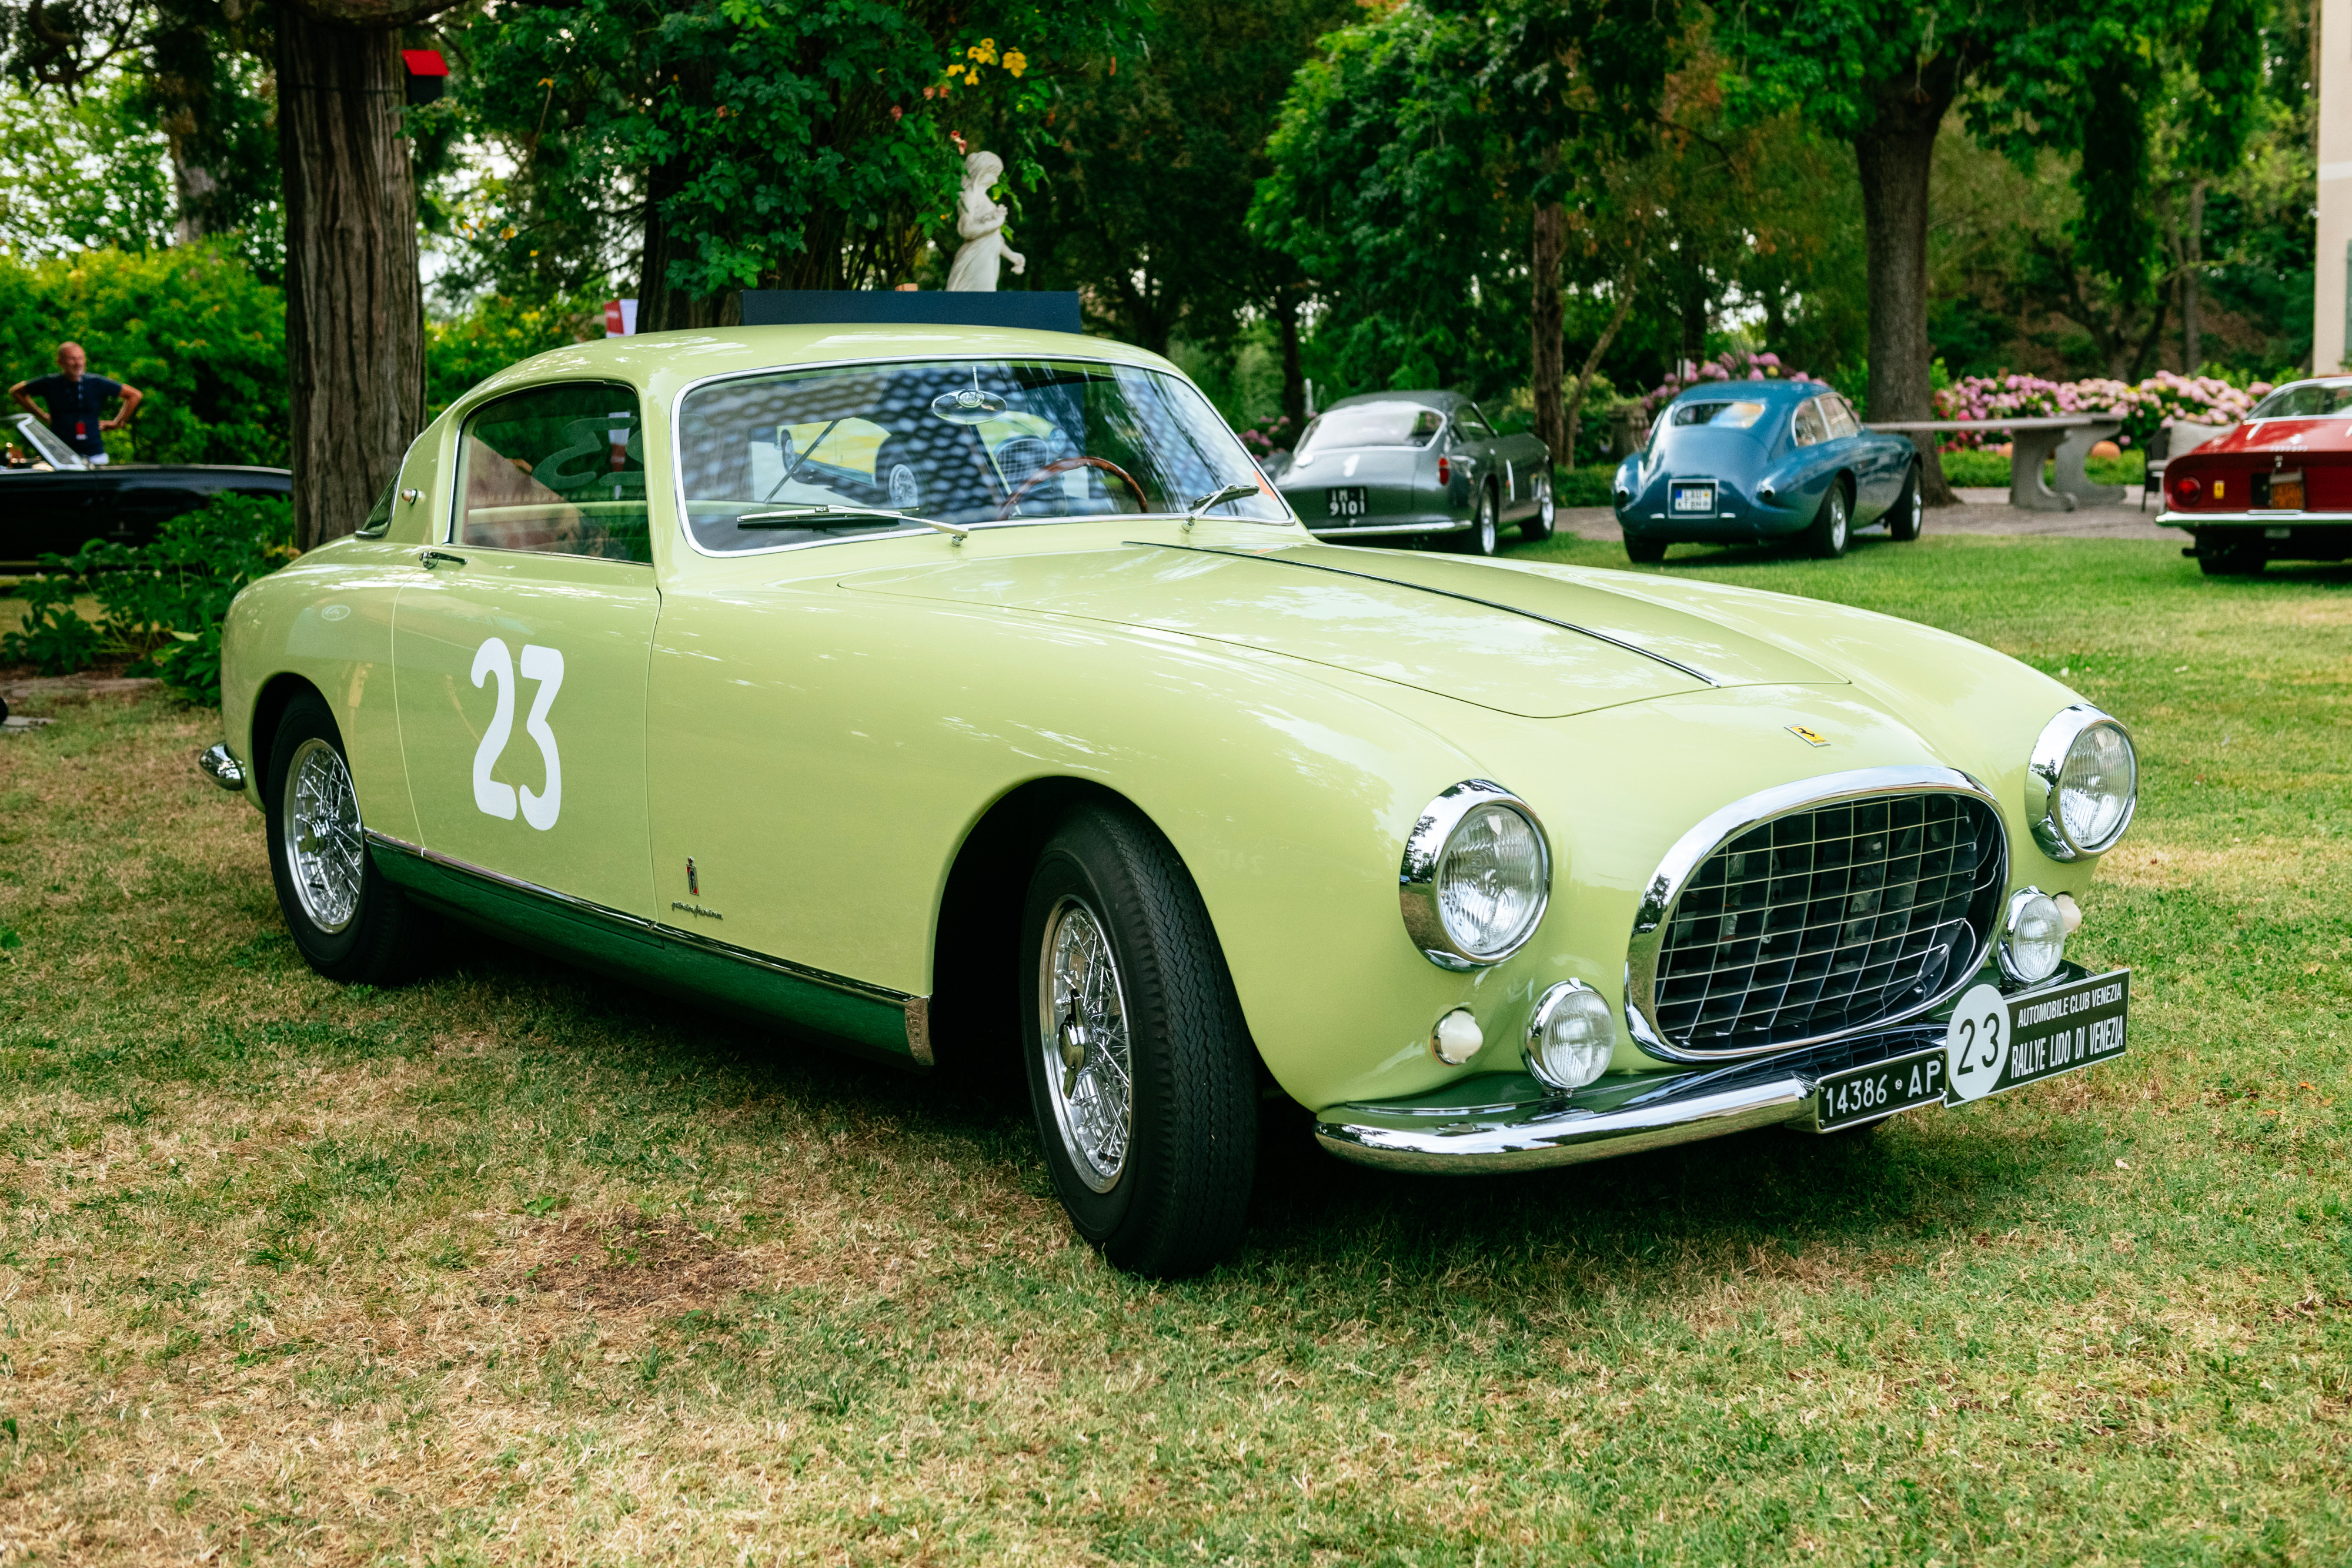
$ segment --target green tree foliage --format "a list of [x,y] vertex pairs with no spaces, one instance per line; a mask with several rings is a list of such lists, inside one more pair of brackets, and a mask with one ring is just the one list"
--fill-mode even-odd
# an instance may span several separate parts
[[1317,348],[1331,367],[1331,393],[1402,387],[1466,386],[1485,392],[1515,384],[1524,373],[1528,299],[1524,256],[1528,204],[1510,193],[1516,151],[1511,134],[1491,112],[1479,81],[1492,56],[1483,21],[1410,3],[1326,38],[1324,57],[1301,68],[1268,146],[1274,172],[1260,184],[1249,224],[1265,242],[1291,255],[1317,287]]
[[147,397],[131,427],[108,436],[114,455],[149,461],[281,465],[286,461],[288,405],[282,296],[217,241],[141,254],[102,248],[26,264],[0,258],[0,361],[9,382],[47,371],[58,340],[74,338],[88,350],[91,371],[137,386]]
[[0,83],[0,250],[23,259],[99,247],[146,250],[167,242],[174,221],[174,198],[169,175],[167,138],[137,110],[139,78],[115,73],[73,99],[51,91],[37,95],[14,82]]
[[1224,345],[1252,310],[1271,315],[1300,281],[1288,257],[1261,243],[1244,224],[1258,180],[1272,172],[1265,145],[1294,71],[1311,56],[1316,39],[1355,14],[1348,0],[1266,0],[1239,7],[1209,0],[1157,0],[1141,49],[1076,70],[1055,81],[1038,162],[1042,179],[1015,220],[1022,242],[1037,259],[1034,286],[1082,289],[1097,323],[1121,338],[1166,353],[1178,335],[1196,344]]
[[[480,111],[518,151],[539,192],[531,221],[580,246],[595,230],[597,214],[621,212],[645,222],[640,302],[655,327],[672,323],[669,291],[706,299],[740,287],[886,287],[906,277],[941,224],[961,172],[956,136],[992,125],[1027,128],[1020,142],[992,147],[1017,174],[1034,178],[1034,149],[1055,72],[1091,50],[1114,47],[1133,21],[1128,6],[989,0],[969,5],[835,0],[803,5],[764,0],[708,0],[676,10],[641,0],[590,0],[497,11],[469,33]],[[535,228],[509,223],[495,229],[498,244],[528,247]]]
[[[131,674],[152,674],[190,702],[218,706],[222,628],[231,601],[245,586],[295,558],[292,503],[283,499],[224,494],[163,525],[153,542],[136,547],[94,542],[71,558],[44,557],[41,574],[19,588],[26,607],[19,630],[0,638],[0,662],[33,664],[46,674],[71,674],[106,658],[128,659]],[[79,612],[77,600],[95,598],[100,614],[95,623]]]

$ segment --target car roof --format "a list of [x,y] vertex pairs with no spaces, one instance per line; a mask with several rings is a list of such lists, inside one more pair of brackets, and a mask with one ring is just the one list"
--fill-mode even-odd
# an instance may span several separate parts
[[1818,381],[1775,380],[1706,382],[1686,389],[1673,399],[1674,403],[1757,399],[1767,401],[1800,401],[1834,389]]
[[1341,408],[1384,402],[1407,402],[1445,413],[1471,400],[1456,392],[1439,390],[1409,390],[1362,393],[1338,400],[1328,404],[1322,412],[1327,413]]
[[656,395],[667,395],[698,381],[730,373],[878,361],[961,358],[1083,359],[1170,371],[1175,368],[1160,356],[1118,341],[1088,335],[1010,329],[908,324],[805,324],[771,327],[738,327],[632,335],[583,341],[542,352],[500,371],[472,389],[459,401],[468,406],[494,392],[560,379],[596,379],[626,382]]

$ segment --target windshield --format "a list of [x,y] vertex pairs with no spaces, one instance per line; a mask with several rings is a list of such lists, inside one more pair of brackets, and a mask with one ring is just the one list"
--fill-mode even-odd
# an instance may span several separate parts
[[1328,410],[1309,424],[1297,446],[1297,457],[1307,457],[1320,450],[1364,447],[1426,446],[1443,429],[1444,417],[1433,409],[1408,402],[1377,402]]
[[2249,419],[2352,416],[2352,382],[2303,383],[2282,388],[2262,400],[2248,414]]
[[14,416],[13,423],[30,448],[34,459],[61,469],[78,469],[88,466],[80,455],[45,426],[36,415],[26,413]]
[[740,552],[871,532],[919,528],[907,517],[971,526],[1006,521],[1180,513],[1224,485],[1247,484],[1259,493],[1211,508],[1211,514],[1281,524],[1288,513],[1262,486],[1255,466],[1211,405],[1183,380],[1143,368],[1047,361],[951,361],[781,372],[710,383],[687,395],[677,434],[687,517],[696,542],[709,552]]
[[1725,429],[1745,429],[1754,425],[1765,412],[1764,402],[1753,401],[1679,403],[1672,410],[1672,423],[1677,426],[1710,424]]

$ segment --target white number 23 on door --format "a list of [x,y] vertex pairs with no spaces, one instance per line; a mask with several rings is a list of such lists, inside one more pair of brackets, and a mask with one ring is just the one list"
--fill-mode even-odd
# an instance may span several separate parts
[[[494,779],[493,772],[511,735],[515,705],[516,662],[503,639],[492,636],[480,645],[472,664],[471,681],[478,690],[488,680],[496,680],[496,707],[473,759],[472,780],[475,803],[483,813],[510,821],[517,815],[518,788]],[[524,726],[543,757],[545,775],[543,794],[524,786],[520,790],[520,815],[531,828],[544,831],[555,825],[562,803],[562,773],[557,742],[546,717],[561,686],[565,667],[562,652],[549,647],[527,644],[520,650],[520,671],[522,677],[539,684]]]

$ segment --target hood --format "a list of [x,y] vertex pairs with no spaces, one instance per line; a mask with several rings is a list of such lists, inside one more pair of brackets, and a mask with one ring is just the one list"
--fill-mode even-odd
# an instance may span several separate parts
[[1730,628],[1692,611],[1602,586],[1474,563],[1310,545],[1249,550],[1132,544],[1108,550],[974,558],[942,565],[867,571],[841,580],[845,590],[1055,613],[1190,635],[1325,664],[1526,717],[1556,717],[1665,695],[1746,685],[1843,685],[1838,675],[1782,646]]

